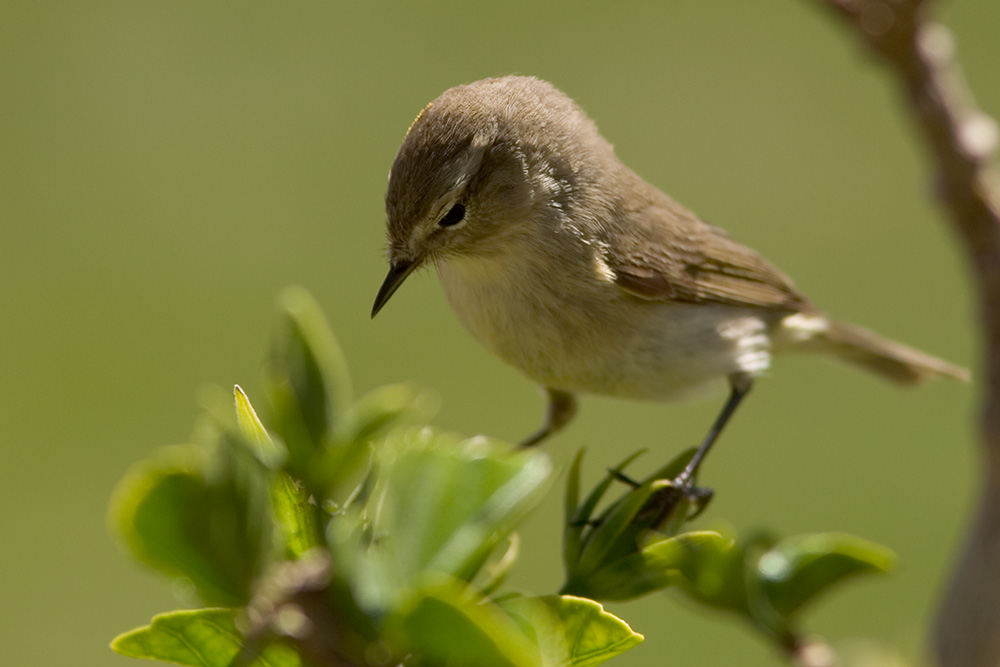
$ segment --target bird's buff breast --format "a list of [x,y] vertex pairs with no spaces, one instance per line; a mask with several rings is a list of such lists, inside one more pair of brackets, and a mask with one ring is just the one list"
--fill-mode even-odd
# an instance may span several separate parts
[[448,301],[468,331],[493,353],[541,385],[572,391],[640,399],[667,400],[684,397],[737,371],[759,372],[769,365],[769,342],[762,322],[748,313],[733,308],[660,303],[639,299],[600,279],[553,280],[552,271],[480,258],[461,258],[438,262],[438,272]]

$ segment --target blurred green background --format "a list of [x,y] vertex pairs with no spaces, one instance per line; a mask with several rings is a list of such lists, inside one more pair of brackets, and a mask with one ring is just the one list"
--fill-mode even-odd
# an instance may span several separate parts
[[[0,26],[0,421],[5,440],[0,468],[0,622],[4,664],[97,666],[133,663],[108,651],[109,638],[177,605],[168,583],[122,557],[104,526],[108,496],[129,465],[161,445],[185,440],[197,415],[196,390],[205,383],[242,384],[256,401],[276,292],[288,283],[305,285],[323,305],[348,357],[358,392],[405,379],[433,389],[443,403],[435,423],[446,429],[517,440],[538,426],[544,406],[532,385],[479,348],[450,314],[432,274],[411,278],[374,323],[367,314],[384,271],[382,195],[394,152],[416,111],[449,86],[489,76],[523,72],[549,79],[579,101],[635,170],[783,267],[806,293],[831,312],[954,361],[976,366],[975,314],[961,257],[929,194],[930,175],[890,86],[845,30],[813,2],[465,3],[314,2],[146,3],[99,1],[84,3],[10,3]],[[901,556],[895,575],[846,587],[805,619],[807,627],[840,643],[870,636],[917,656],[978,482],[973,426],[977,389],[945,381],[907,392],[819,359],[782,358],[744,406],[702,475],[718,494],[702,525],[767,526],[786,534],[814,530],[848,531],[884,543]],[[585,398],[580,418],[548,448],[560,467],[586,444],[588,481],[634,448],[651,448],[635,469],[637,475],[699,440],[718,408],[721,397],[708,403],[665,407]],[[648,637],[646,643],[619,660],[620,664],[770,665],[776,654],[741,626],[663,595],[612,608]],[[984,108],[999,113],[1000,2],[980,0],[945,7],[969,78]],[[559,587],[559,488],[526,527],[514,585],[542,593]]]

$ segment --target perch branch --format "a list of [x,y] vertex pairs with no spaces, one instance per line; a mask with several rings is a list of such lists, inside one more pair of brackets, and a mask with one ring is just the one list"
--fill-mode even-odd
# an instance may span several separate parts
[[876,56],[891,70],[905,94],[908,112],[929,153],[935,173],[936,192],[967,255],[975,286],[984,347],[982,379],[984,391],[981,416],[982,487],[966,541],[941,602],[932,636],[932,648],[939,665],[971,667],[1000,665],[1000,180],[991,162],[998,141],[996,122],[977,108],[954,57],[954,43],[950,31],[927,16],[932,0],[820,0],[848,23]]

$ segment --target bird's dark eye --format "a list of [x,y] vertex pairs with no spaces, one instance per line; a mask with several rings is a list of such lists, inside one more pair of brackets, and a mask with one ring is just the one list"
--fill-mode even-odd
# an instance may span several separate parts
[[463,220],[465,213],[465,206],[459,203],[454,205],[439,221],[438,224],[441,227],[449,227],[457,224]]

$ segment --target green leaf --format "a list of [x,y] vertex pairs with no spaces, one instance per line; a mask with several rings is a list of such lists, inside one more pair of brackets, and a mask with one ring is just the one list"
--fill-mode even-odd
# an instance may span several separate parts
[[242,434],[259,460],[270,469],[276,469],[280,467],[287,455],[283,448],[276,445],[258,417],[248,397],[239,385],[234,385],[234,393],[237,424]]
[[520,540],[517,533],[512,533],[508,536],[506,549],[493,561],[488,562],[483,569],[483,573],[477,581],[481,592],[485,596],[490,596],[502,585],[515,562],[520,550]]
[[571,523],[575,525],[585,525],[589,523],[595,509],[614,480],[616,474],[621,474],[626,466],[646,450],[639,450],[629,456],[612,469],[605,477],[591,492],[585,500],[583,504],[578,507]]
[[[309,493],[299,484],[284,472],[278,472],[273,475],[270,487],[273,514],[287,555],[295,559],[310,549],[323,543],[318,507],[309,501]],[[234,389],[238,427],[249,448],[264,465],[273,470],[279,468],[286,458],[286,452],[273,441],[258,417],[249,399],[237,384]]]
[[[243,637],[236,624],[237,609],[214,608],[189,611],[178,611],[158,615],[153,618],[151,624],[120,635],[112,641],[111,647],[115,652],[128,657],[168,662],[195,667],[228,667],[243,646]],[[254,667],[302,667],[303,663],[294,649],[280,642],[270,642],[263,650],[257,659],[250,664]]]
[[206,466],[206,453],[193,445],[160,449],[156,458],[136,465],[119,484],[114,493],[109,514],[109,522],[137,559],[171,576],[189,578],[204,598],[220,604],[239,604],[249,599],[249,591],[243,576],[235,576],[200,539],[203,528],[203,509],[212,502],[212,492],[201,472]]
[[[650,568],[657,562],[655,549],[642,554],[643,549],[652,543],[667,539],[661,528],[673,515],[672,533],[685,520],[690,502],[672,486],[672,480],[684,467],[692,452],[684,452],[636,487],[629,489],[595,520],[590,517],[613,480],[618,477],[625,466],[641,452],[636,452],[610,472],[578,507],[580,454],[571,467],[567,484],[566,511],[568,519],[564,534],[563,556],[567,577],[561,592],[605,599],[608,595],[620,599],[631,598],[668,585],[670,579],[663,573]],[[648,565],[638,576],[628,568],[639,567]],[[597,576],[597,572],[607,569],[604,575]],[[673,475],[668,479],[662,479],[661,475]]]
[[585,578],[575,581],[575,586],[572,590],[593,599],[604,600],[628,600],[663,589],[696,572],[702,559],[725,549],[731,545],[731,541],[716,532],[708,531],[692,531],[657,541],[628,556],[609,563]]
[[747,595],[745,579],[746,564],[745,541],[738,544],[725,537],[718,540],[707,540],[699,545],[697,557],[682,562],[679,572],[683,575],[683,579],[676,581],[680,588],[696,601],[718,609],[725,609],[747,615]]
[[329,441],[344,411],[351,402],[351,391],[344,358],[317,304],[303,288],[288,288],[279,296],[278,319],[272,355],[265,376],[266,391],[272,406],[275,429],[288,447],[291,473],[305,478],[311,461],[317,450]]
[[637,515],[646,505],[647,500],[656,492],[671,486],[670,482],[663,480],[652,480],[630,491],[621,499],[609,508],[589,534],[574,572],[575,575],[590,573],[626,554],[633,553],[639,550],[639,535],[631,528]]
[[393,461],[385,462],[382,509],[375,527],[376,534],[381,535],[380,546],[389,551],[392,568],[405,580],[427,571],[444,573],[470,582],[493,550],[540,499],[550,472],[549,459],[537,450],[513,452],[480,438],[455,444],[452,440],[426,432],[417,435],[412,433],[394,444],[385,443],[386,447],[400,447]]
[[802,534],[783,539],[762,555],[757,564],[757,571],[762,583],[763,590],[775,610],[787,617],[793,615],[822,592],[847,578],[864,573],[881,573],[890,570],[896,560],[894,554],[887,548],[852,535],[835,533]]
[[433,402],[406,384],[383,386],[365,395],[349,408],[343,416],[334,438],[310,466],[310,476],[314,483],[314,491],[322,497],[337,503],[346,503],[349,496],[357,492],[357,484],[361,483],[370,466],[373,440],[405,420],[410,421],[416,418],[430,418]]
[[[640,513],[636,528],[654,529],[659,534],[670,536],[677,534],[688,521],[691,507],[691,499],[665,488],[652,498],[646,508]],[[649,475],[642,483],[646,483],[655,480],[674,480],[680,475],[696,452],[696,448],[692,447],[682,452],[666,464]]]
[[359,492],[358,485],[364,483],[364,478],[370,471],[372,448],[373,443],[363,439],[354,440],[338,440],[330,443],[315,456],[310,466],[309,476],[314,493],[319,497],[339,504],[346,502],[351,495]]
[[565,525],[563,543],[563,559],[564,567],[568,572],[579,559],[582,543],[582,538],[586,525],[586,521],[579,521],[577,517],[579,502],[581,466],[585,450],[581,448],[575,457],[567,474],[567,486],[564,501],[564,519]]
[[[759,531],[742,538],[734,544],[725,539],[712,539],[701,544],[692,558],[680,561],[676,583],[697,602],[739,614],[772,640],[783,646],[795,638],[795,615],[825,590],[846,578],[863,572],[883,572],[891,566],[894,556],[883,547],[850,535],[832,534],[801,535],[778,541],[768,532]],[[622,588],[627,586],[627,563],[621,565]]]
[[386,634],[399,655],[413,654],[417,665],[442,665],[450,667],[541,667],[542,661],[539,648],[506,613],[492,603],[476,603],[470,598],[464,586],[456,582],[418,590],[386,623]]
[[[790,619],[775,608],[764,591],[764,582],[760,576],[759,564],[761,559],[775,544],[777,540],[769,531],[760,530],[751,533],[739,541],[732,550],[731,562],[732,564],[729,590],[724,592],[731,596],[730,607],[746,615],[752,623],[782,645],[795,634]],[[738,572],[735,567],[737,563],[743,566]]]
[[294,558],[300,557],[311,549],[324,544],[321,526],[323,518],[320,508],[310,500],[307,490],[285,473],[277,473],[273,481],[271,493],[274,518],[281,535],[287,556]]
[[605,611],[601,605],[592,600],[570,596],[546,596],[537,598],[515,598],[499,602],[500,607],[530,630],[543,654],[543,662],[546,667],[564,666],[589,667],[599,664],[634,647],[643,641],[643,636],[633,631],[624,621]]
[[338,432],[338,439],[348,441],[366,441],[396,425],[405,418],[415,413],[426,422],[434,402],[408,384],[396,384],[379,387],[357,400],[348,410],[344,418],[342,427]]
[[[566,521],[564,532],[563,558],[567,576],[571,578],[582,570],[579,561],[582,556],[585,544],[589,544],[593,537],[594,531],[599,528],[603,517],[595,522],[592,518],[593,512],[615,479],[631,461],[642,454],[644,450],[640,450],[632,454],[613,468],[589,494],[582,504],[577,505],[580,468],[584,451],[580,450],[571,468],[567,484],[567,491],[565,511]],[[575,507],[570,507],[571,500]],[[597,523],[596,527],[590,524]]]
[[151,459],[136,465],[118,485],[111,502],[109,521],[124,543],[139,560],[170,576],[185,577],[193,583],[200,597],[209,604],[244,605],[250,598],[252,582],[264,567],[272,548],[274,527],[270,509],[268,481],[261,466],[243,445],[230,442],[224,435],[217,434],[214,444],[207,447],[185,446],[163,448]]

